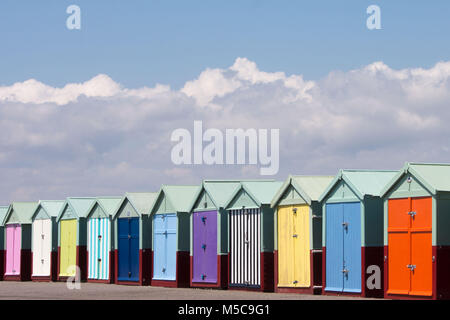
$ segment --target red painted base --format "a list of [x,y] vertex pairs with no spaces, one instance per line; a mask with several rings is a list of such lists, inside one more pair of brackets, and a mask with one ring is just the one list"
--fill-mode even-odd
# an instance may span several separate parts
[[[261,275],[260,282],[261,283],[260,287],[255,288],[255,287],[240,286],[236,286],[229,283],[227,288],[234,290],[254,291],[269,292],[274,292],[274,252],[261,252],[260,255],[261,266],[260,275]],[[230,264],[232,260],[231,257],[231,253],[229,253],[228,260],[228,279],[231,279],[230,275],[231,269]]]
[[[87,247],[85,246],[77,246],[76,249],[76,264],[79,268],[80,278],[80,282],[86,282],[87,278]],[[66,281],[70,277],[64,276],[60,276],[60,258],[58,258],[57,269],[57,281]],[[58,247],[58,257],[61,257],[61,249],[62,248]]]
[[[158,280],[151,279],[151,286],[165,287],[176,288],[185,288],[189,287],[190,281],[189,282],[190,276],[189,278],[190,268],[190,259],[189,252],[185,251],[177,251],[176,256],[176,280],[172,281]],[[153,277],[153,269],[152,271],[152,279]],[[153,258],[153,251],[152,256]]]
[[225,289],[227,288],[228,278],[227,279],[228,273],[227,267],[228,265],[228,255],[217,255],[217,281],[214,283],[205,283],[193,282],[193,256],[190,256],[190,287],[198,288]]
[[278,279],[279,275],[278,266],[278,251],[274,251],[274,272],[275,292],[280,293],[312,294],[321,294],[322,274],[322,252],[313,252],[311,249],[310,254],[310,283],[313,284],[309,287],[300,288],[282,287],[278,286]]
[[372,265],[375,265],[379,267],[381,272],[380,276],[383,280],[383,262],[384,258],[383,253],[383,247],[361,247],[361,293],[335,292],[325,290],[326,284],[326,247],[322,247],[322,278],[323,280],[322,293],[324,295],[342,296],[363,297],[367,297],[382,298],[384,290],[383,281],[380,281],[380,289],[369,289],[367,286],[367,280],[371,277],[373,273],[367,273],[367,268]]

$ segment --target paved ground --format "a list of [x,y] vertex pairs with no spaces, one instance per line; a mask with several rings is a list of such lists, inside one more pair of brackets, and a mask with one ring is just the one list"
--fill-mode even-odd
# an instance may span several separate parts
[[193,289],[180,289],[153,287],[143,287],[101,284],[87,283],[81,283],[81,290],[69,290],[65,283],[14,282],[6,281],[0,281],[0,299],[10,299],[14,300],[27,299],[33,300],[48,299],[82,299],[91,300],[102,299],[113,300],[117,299],[122,300],[126,299],[137,300],[319,300],[342,299],[355,299],[355,298],[312,295],[284,294],[250,292],[227,290]]

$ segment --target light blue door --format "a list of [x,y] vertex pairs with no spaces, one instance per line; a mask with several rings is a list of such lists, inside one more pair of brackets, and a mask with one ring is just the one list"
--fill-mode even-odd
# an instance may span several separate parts
[[344,216],[342,203],[337,203],[335,204],[326,204],[326,279],[325,277],[326,285],[325,290],[341,292],[343,291],[343,270],[344,250],[343,223]]
[[154,248],[154,260],[153,279],[158,280],[176,280],[176,263],[177,231],[177,218],[176,214],[159,214],[153,216],[154,236],[154,240],[153,244]]
[[344,268],[345,272],[343,273],[344,277],[344,284],[343,291],[348,292],[361,293],[361,280],[362,276],[361,271],[361,213],[360,203],[343,203],[344,221],[344,236],[343,234],[344,242]]

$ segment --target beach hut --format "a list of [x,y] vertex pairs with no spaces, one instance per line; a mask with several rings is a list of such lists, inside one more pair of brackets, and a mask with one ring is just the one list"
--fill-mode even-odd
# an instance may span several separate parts
[[275,248],[274,252],[275,286],[275,292],[285,292],[319,294],[322,290],[322,209],[318,199],[334,178],[333,176],[289,176],[271,202],[271,207],[275,209],[274,221],[275,229]]
[[31,280],[31,236],[32,216],[35,211],[38,204],[37,202],[14,202],[9,208],[4,220],[5,232],[5,246],[6,250],[5,257],[5,267],[4,280],[27,281]]
[[269,292],[274,290],[274,271],[273,267],[274,259],[273,255],[274,251],[274,211],[270,204],[277,191],[281,188],[282,182],[262,180],[260,181],[244,181],[232,196],[225,206],[228,212],[229,230],[229,283],[228,287],[231,289],[238,289],[264,291]]
[[163,185],[150,212],[152,223],[153,238],[152,245],[153,267],[151,286],[179,287],[189,287],[190,281],[189,255],[190,247],[190,221],[189,217],[190,207],[201,186],[169,186]]
[[191,228],[190,258],[190,287],[198,287],[226,288],[228,284],[228,215],[224,205],[240,186],[240,181],[226,180],[205,180],[194,199],[193,205],[191,206],[190,223]]
[[322,255],[323,259],[322,270],[323,294],[342,295],[340,294],[368,297],[383,297],[382,283],[383,261],[383,205],[380,195],[382,190],[398,171],[352,170],[341,170],[318,200],[322,203],[323,215],[323,248]]
[[57,217],[65,201],[40,201],[32,217],[32,281],[56,281],[57,277],[58,231]]
[[3,223],[9,208],[9,206],[0,206],[0,281],[3,280],[4,273],[5,271],[4,267],[5,257],[5,240],[4,225]]
[[402,170],[395,176],[382,192],[384,203],[384,282],[386,298],[407,299],[450,299],[450,164],[406,163]]
[[58,281],[64,281],[69,278],[74,278],[80,281],[86,281],[87,275],[87,216],[92,205],[96,199],[92,197],[72,197],[67,198],[57,218],[58,226]]
[[157,193],[126,193],[113,216],[115,249],[115,283],[119,284],[134,285],[150,285],[152,264],[151,249],[151,221],[149,217],[150,210],[156,198]]
[[112,217],[122,199],[121,197],[98,197],[91,207],[88,211],[87,220],[87,256],[88,264],[87,268],[88,272],[87,281],[91,282],[110,283],[114,282],[114,243]]

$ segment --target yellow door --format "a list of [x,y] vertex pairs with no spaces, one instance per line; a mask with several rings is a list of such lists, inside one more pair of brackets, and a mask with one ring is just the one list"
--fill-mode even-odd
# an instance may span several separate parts
[[293,227],[294,257],[293,261],[294,277],[293,283],[295,287],[310,287],[310,230],[309,226],[310,222],[309,217],[309,206],[305,205],[293,207],[297,211],[293,213]]
[[291,228],[292,228],[289,217],[291,207],[281,206],[277,210],[278,220],[278,287],[288,287],[292,285],[293,279],[292,269],[290,266],[290,262],[292,258],[290,255],[292,250],[291,240],[289,236]]
[[75,276],[76,268],[76,252],[77,222],[76,218],[71,220],[61,220],[61,242],[60,246],[61,250],[60,255],[60,276]]
[[309,212],[309,206],[305,205],[297,206],[282,206],[278,207],[278,287],[310,287],[310,255]]

